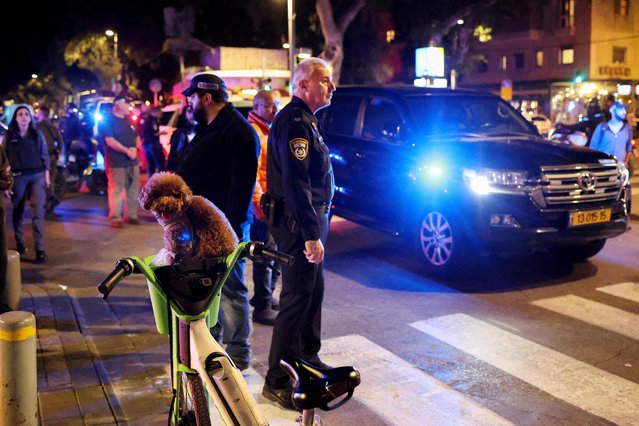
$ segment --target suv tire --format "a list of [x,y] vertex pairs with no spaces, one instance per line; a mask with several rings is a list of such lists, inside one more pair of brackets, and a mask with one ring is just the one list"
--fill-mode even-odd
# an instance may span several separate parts
[[427,272],[436,275],[446,275],[462,271],[465,262],[469,261],[469,246],[465,237],[462,222],[458,220],[456,216],[439,209],[429,209],[426,213],[420,216],[415,234],[416,252],[422,265]]

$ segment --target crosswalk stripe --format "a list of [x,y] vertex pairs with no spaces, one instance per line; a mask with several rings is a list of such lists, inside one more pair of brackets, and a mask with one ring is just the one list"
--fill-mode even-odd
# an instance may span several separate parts
[[[355,391],[354,398],[357,402],[364,405],[383,421],[385,425],[510,425],[510,422],[449,387],[393,354],[362,336],[356,334],[323,340],[322,344],[321,359],[331,365],[353,365],[361,372],[362,383]],[[364,421],[362,424],[371,424]],[[343,409],[348,410],[347,405]]]
[[616,297],[639,303],[639,284],[634,282],[624,282],[626,283],[621,283],[598,288],[595,290],[612,295]]
[[614,332],[639,341],[639,315],[574,295],[569,294],[564,296],[537,300],[530,303],[552,311]]
[[459,349],[544,391],[585,411],[621,425],[636,424],[639,411],[639,385],[599,369],[489,324],[464,314],[454,314],[411,323],[411,326]]

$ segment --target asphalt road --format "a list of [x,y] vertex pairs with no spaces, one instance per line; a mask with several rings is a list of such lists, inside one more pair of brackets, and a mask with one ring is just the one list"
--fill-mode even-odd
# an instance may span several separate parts
[[[487,258],[479,269],[462,280],[438,281],[423,275],[409,251],[396,239],[335,217],[327,247],[322,359],[333,365],[353,364],[361,371],[363,382],[348,405],[322,415],[327,425],[446,425],[507,424],[530,425],[583,424],[635,424],[639,423],[639,225],[635,219],[629,232],[608,242],[602,252],[588,262],[568,266],[546,255],[511,258]],[[122,255],[152,255],[161,245],[161,228],[148,217],[142,225],[119,230],[108,227],[105,197],[73,193],[58,208],[59,216],[47,219],[49,264],[39,266],[29,261],[33,248],[28,235],[30,250],[22,264],[23,283],[54,282],[82,293],[83,297],[93,297],[93,289]],[[127,321],[123,333],[149,343],[150,352],[169,352],[162,339],[149,340],[153,331],[142,318],[152,314],[148,302],[126,296],[143,294],[144,283],[134,280],[122,283],[124,297],[110,300],[110,309],[118,310],[117,303],[136,305],[136,315]],[[255,324],[251,337],[253,360],[245,376],[253,391],[258,395],[266,369],[271,327]],[[168,403],[140,405],[138,424],[149,424],[166,410]],[[270,417],[293,418],[294,414],[275,408],[259,396],[258,401]],[[156,366],[146,372],[155,378],[154,386],[169,385],[166,369]],[[14,247],[9,225],[9,248]],[[636,192],[634,206],[639,208]]]

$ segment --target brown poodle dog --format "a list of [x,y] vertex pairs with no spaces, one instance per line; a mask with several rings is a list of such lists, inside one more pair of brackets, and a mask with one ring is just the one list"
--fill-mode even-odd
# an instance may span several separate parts
[[153,174],[139,194],[139,203],[144,210],[151,211],[164,230],[164,250],[155,257],[163,264],[171,264],[176,260],[187,258],[197,258],[223,256],[230,254],[238,244],[238,239],[225,215],[211,202],[200,196],[194,196],[191,190],[180,176],[164,172]]

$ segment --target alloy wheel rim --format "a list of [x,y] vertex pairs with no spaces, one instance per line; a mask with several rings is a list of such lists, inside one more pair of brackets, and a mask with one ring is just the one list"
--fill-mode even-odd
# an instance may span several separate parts
[[453,240],[452,229],[450,224],[444,215],[438,212],[430,212],[422,221],[420,231],[420,245],[424,256],[430,264],[437,266],[444,266],[450,259],[453,252]]

